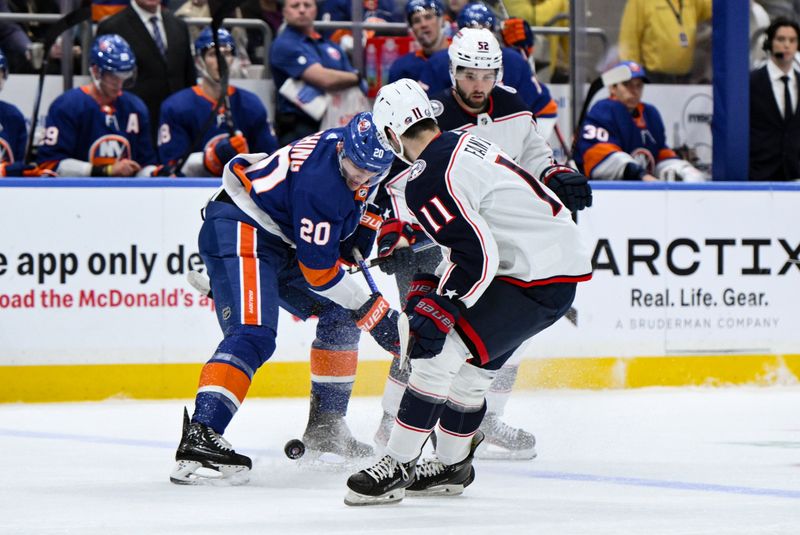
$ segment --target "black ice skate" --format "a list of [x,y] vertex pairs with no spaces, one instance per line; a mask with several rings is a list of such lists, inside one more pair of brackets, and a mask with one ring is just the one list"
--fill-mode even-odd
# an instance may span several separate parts
[[486,413],[480,428],[486,436],[484,444],[478,451],[476,456],[481,459],[528,460],[535,458],[537,454],[535,450],[536,441],[534,435],[520,428],[513,427],[505,423],[495,413]]
[[314,459],[325,453],[332,453],[347,459],[355,459],[373,456],[374,452],[372,447],[355,439],[352,434],[343,416],[338,414],[326,412],[320,412],[318,408],[319,404],[316,396],[312,394],[308,424],[302,439],[308,457]]
[[405,489],[414,482],[416,459],[406,463],[401,463],[387,454],[373,466],[350,476],[347,482],[349,490],[344,499],[346,505],[354,506],[387,504],[401,501],[405,495]]
[[449,495],[453,496],[462,494],[465,488],[473,482],[475,477],[475,472],[472,462],[476,450],[484,439],[484,432],[477,431],[472,440],[470,450],[466,458],[456,464],[446,465],[436,458],[425,460],[416,467],[416,481],[406,489],[408,496],[428,496]]
[[247,474],[252,466],[251,459],[234,451],[231,446],[224,438],[209,427],[200,423],[191,423],[186,409],[184,409],[183,430],[181,441],[175,456],[177,462],[170,475],[170,482],[177,484],[197,484],[226,479],[232,484],[242,483],[246,482]]

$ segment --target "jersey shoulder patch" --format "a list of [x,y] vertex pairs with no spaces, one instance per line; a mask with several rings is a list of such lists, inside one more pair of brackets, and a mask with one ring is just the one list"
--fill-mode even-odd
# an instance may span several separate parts
[[517,90],[513,87],[504,85],[501,83],[499,83],[495,86],[498,88],[506,91],[509,93],[516,94]]
[[443,113],[444,109],[444,107],[443,103],[439,100],[432,100],[430,101],[434,116],[438,117],[439,116]]

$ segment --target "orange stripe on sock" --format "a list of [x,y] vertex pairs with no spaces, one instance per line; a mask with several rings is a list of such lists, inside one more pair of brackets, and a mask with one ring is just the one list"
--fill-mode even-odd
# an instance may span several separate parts
[[311,373],[316,376],[333,377],[347,377],[356,375],[358,356],[358,352],[355,350],[344,351],[328,350],[312,348],[310,356],[310,363]]
[[232,365],[221,363],[212,362],[205,365],[201,372],[199,383],[198,387],[211,386],[219,386],[225,388],[236,396],[241,404],[245,398],[251,382],[247,374]]
[[242,324],[249,325],[261,325],[259,316],[260,308],[258,282],[258,265],[256,255],[256,228],[244,223],[239,223],[239,248],[241,279]]

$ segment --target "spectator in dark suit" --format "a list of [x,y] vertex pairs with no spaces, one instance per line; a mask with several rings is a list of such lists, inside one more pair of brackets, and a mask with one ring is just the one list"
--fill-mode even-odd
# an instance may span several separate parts
[[161,0],[135,0],[126,9],[100,22],[97,31],[98,35],[112,33],[121,35],[131,46],[137,59],[137,74],[135,84],[130,90],[146,103],[151,119],[151,133],[155,141],[161,103],[171,94],[183,88],[190,87],[196,83],[196,74],[190,47],[189,33],[186,23],[173,15],[168,9],[162,9]]
[[794,21],[784,18],[778,18],[768,27],[764,48],[769,57],[766,65],[751,72],[750,85],[750,180],[772,181],[800,179],[800,116],[797,112],[800,72],[793,68],[793,62],[798,50],[798,39],[800,35],[800,26]]

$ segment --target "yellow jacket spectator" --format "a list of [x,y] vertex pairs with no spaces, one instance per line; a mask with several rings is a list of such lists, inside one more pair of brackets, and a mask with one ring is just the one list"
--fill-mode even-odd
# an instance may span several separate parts
[[[569,0],[505,0],[504,4],[510,16],[522,18],[534,26],[545,26],[561,14],[569,15]],[[569,39],[567,35],[559,36],[548,36],[549,47],[550,83],[562,83],[568,81],[569,71]],[[564,18],[550,24],[551,26],[568,27],[568,19]]]
[[628,0],[622,17],[619,41],[619,55],[622,59],[638,62],[647,70],[649,78],[656,83],[676,83],[685,82],[692,67],[696,43],[697,24],[711,19],[712,0]]

